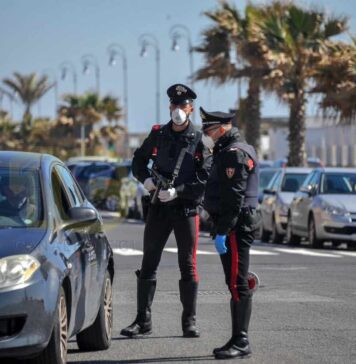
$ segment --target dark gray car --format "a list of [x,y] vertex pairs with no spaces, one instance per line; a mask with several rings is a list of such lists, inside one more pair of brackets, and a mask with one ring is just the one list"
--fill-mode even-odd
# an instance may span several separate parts
[[0,357],[31,357],[32,363],[64,364],[67,360],[67,343],[69,338],[75,335],[80,349],[91,350],[102,350],[108,348],[111,342],[112,322],[112,282],[114,274],[113,253],[104,232],[101,218],[93,206],[88,202],[67,168],[60,160],[49,155],[15,152],[0,152]]

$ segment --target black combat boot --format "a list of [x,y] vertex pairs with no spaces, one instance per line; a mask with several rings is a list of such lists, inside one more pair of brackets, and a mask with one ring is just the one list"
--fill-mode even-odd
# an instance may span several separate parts
[[249,345],[248,336],[248,330],[252,309],[252,297],[247,297],[237,301],[231,300],[230,305],[231,309],[232,325],[232,337],[223,347],[214,349],[213,353],[216,359],[226,359],[247,357],[251,354],[251,350]]
[[183,306],[182,320],[183,337],[191,338],[195,338],[200,336],[200,334],[196,327],[196,306],[198,287],[198,283],[193,281],[186,281],[180,280],[179,283],[180,295],[180,299]]
[[152,303],[156,288],[156,279],[143,279],[137,278],[137,315],[135,320],[132,324],[125,328],[121,330],[121,335],[129,337],[134,337],[140,335],[148,335],[152,333],[151,308]]

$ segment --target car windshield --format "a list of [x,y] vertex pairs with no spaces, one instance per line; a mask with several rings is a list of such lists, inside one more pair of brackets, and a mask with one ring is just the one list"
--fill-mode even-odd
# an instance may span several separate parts
[[269,183],[276,172],[275,170],[267,171],[269,170],[261,170],[259,176],[259,190],[261,191],[266,188]]
[[38,171],[34,170],[28,170],[8,168],[0,168],[0,228],[33,228],[41,226],[43,223],[43,208],[41,191]]
[[320,189],[320,193],[327,194],[356,194],[356,173],[327,173],[322,176],[321,186]]
[[299,174],[293,173],[286,173],[283,179],[281,187],[281,192],[296,192],[300,187],[302,185],[308,174],[308,173]]

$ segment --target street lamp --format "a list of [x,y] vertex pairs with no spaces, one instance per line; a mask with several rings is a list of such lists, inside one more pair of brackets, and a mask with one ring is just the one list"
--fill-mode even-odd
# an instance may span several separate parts
[[139,38],[139,44],[141,48],[140,56],[143,57],[147,56],[148,52],[148,47],[150,46],[154,48],[156,53],[156,122],[160,122],[160,51],[159,44],[157,39],[154,35],[145,33],[147,34],[142,34]]
[[99,96],[100,90],[100,71],[98,63],[96,59],[93,55],[89,54],[85,55],[81,58],[81,59],[83,67],[83,72],[84,74],[88,74],[90,70],[90,65],[94,66],[95,70],[96,90],[96,91]]
[[125,124],[126,130],[128,130],[128,80],[127,63],[127,59],[125,49],[120,45],[115,43],[110,45],[107,49],[109,56],[109,65],[111,66],[115,66],[116,64],[116,60],[117,56],[121,57],[122,58],[123,66],[123,70],[124,80],[123,84],[124,102]]
[[189,60],[190,72],[190,76],[188,79],[191,86],[194,90],[194,76],[193,78],[194,70],[193,50],[191,38],[191,34],[189,30],[186,26],[178,24],[171,26],[170,32],[170,36],[172,40],[172,48],[171,46],[172,51],[178,52],[180,50],[179,41],[181,38],[185,38],[187,40],[188,46]]
[[76,94],[77,94],[77,74],[74,66],[71,62],[67,61],[64,62],[63,61],[59,67],[61,72],[61,80],[65,80],[67,76],[68,71],[70,71],[72,74],[73,86],[73,93]]
[[54,95],[55,109],[54,118],[55,116],[56,118],[58,105],[57,106],[58,98],[58,84],[56,74],[52,69],[48,68],[47,67],[44,71],[43,69],[43,74],[47,76],[49,78],[53,80]]

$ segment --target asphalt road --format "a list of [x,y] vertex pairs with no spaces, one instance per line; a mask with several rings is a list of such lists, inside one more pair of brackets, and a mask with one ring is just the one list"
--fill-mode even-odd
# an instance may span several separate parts
[[[306,247],[294,248],[256,242],[251,252],[251,270],[257,273],[263,283],[255,295],[252,319],[249,333],[253,354],[248,363],[288,364],[325,363],[356,363],[356,252],[339,249],[312,250]],[[153,307],[154,333],[145,339],[127,339],[119,335],[121,329],[133,321],[136,308],[136,281],[134,272],[140,265],[142,254],[142,244],[143,224],[135,222],[120,223],[114,219],[106,219],[107,232],[115,252],[116,273],[115,282],[115,319],[112,347],[106,352],[80,353],[74,341],[70,345],[69,362],[86,364],[195,362],[208,363],[215,360],[211,354],[213,348],[225,343],[230,336],[229,295],[224,282],[221,264],[210,239],[205,234],[201,236],[197,258],[200,281],[200,291],[198,299],[198,322],[201,332],[200,339],[185,339],[181,337],[180,319],[181,309],[178,291],[179,272],[174,237],[170,238],[163,255],[158,274],[158,285]]]
[[[331,364],[356,363],[356,252],[339,249],[313,250],[303,246],[297,248],[255,242],[251,252],[251,270],[257,273],[261,280],[261,286],[254,296],[252,318],[249,333],[253,356],[245,361],[252,364],[310,364]],[[70,339],[68,362],[79,364],[185,363],[189,362],[210,363],[215,360],[211,354],[214,347],[222,345],[229,339],[231,331],[229,312],[229,294],[225,285],[220,260],[211,241],[205,234],[201,234],[197,257],[200,282],[197,317],[202,336],[197,339],[186,339],[181,337],[180,319],[181,311],[178,289],[179,272],[174,237],[170,237],[162,258],[158,274],[158,284],[153,307],[153,320],[154,330],[152,335],[142,339],[128,339],[120,336],[120,330],[132,322],[136,311],[136,278],[134,272],[140,265],[142,254],[142,239],[144,224],[133,221],[122,222],[106,214],[106,230],[115,253],[114,314],[114,327],[112,344],[110,350],[99,352],[79,352],[74,338]]]

